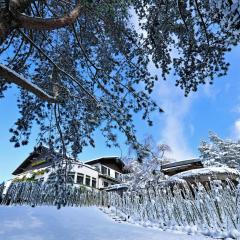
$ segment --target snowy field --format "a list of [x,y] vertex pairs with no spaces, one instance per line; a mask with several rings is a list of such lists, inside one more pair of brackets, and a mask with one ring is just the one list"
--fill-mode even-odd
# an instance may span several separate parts
[[117,223],[108,216],[95,207],[71,208],[69,207],[58,210],[53,207],[38,207],[34,208],[28,207],[6,207],[0,206],[0,240],[166,240],[194,240],[211,239],[206,237],[194,235],[193,236],[174,232],[166,232],[156,229],[147,228],[125,223]]

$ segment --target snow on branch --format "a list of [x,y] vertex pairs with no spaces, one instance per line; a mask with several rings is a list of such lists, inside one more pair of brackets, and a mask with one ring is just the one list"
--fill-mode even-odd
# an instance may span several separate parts
[[57,99],[51,96],[45,92],[36,85],[32,83],[19,74],[13,70],[4,65],[0,64],[0,76],[6,79],[8,82],[13,83],[32,93],[43,100],[52,103],[58,102]]
[[28,29],[47,30],[51,30],[61,28],[73,24],[76,19],[79,15],[82,8],[82,5],[81,7],[79,2],[76,6],[70,13],[58,18],[46,18],[46,19],[38,17],[34,17],[28,16],[19,12],[15,5],[14,0],[10,6],[10,11],[19,22],[21,27]]

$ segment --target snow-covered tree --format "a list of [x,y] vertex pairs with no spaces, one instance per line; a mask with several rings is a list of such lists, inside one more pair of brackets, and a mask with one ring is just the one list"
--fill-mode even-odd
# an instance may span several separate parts
[[[186,95],[191,91],[196,91],[199,84],[212,83],[214,76],[221,76],[227,73],[228,65],[223,55],[234,45],[239,44],[239,1],[221,0],[172,0],[168,1],[156,0],[54,0],[43,1],[37,0],[0,0],[0,51],[1,55],[0,72],[0,96],[2,97],[11,84],[16,84],[19,88],[19,94],[18,105],[21,115],[11,130],[13,135],[11,140],[16,147],[27,144],[34,122],[40,125],[39,141],[62,149],[63,154],[70,148],[75,157],[88,144],[94,145],[93,133],[96,128],[100,128],[103,134],[107,139],[107,144],[117,145],[116,131],[120,131],[126,135],[128,141],[138,147],[135,134],[133,115],[140,112],[143,118],[151,125],[150,112],[157,110],[162,111],[150,97],[158,77],[150,74],[148,66],[151,59],[165,80],[172,68],[176,76],[176,84],[184,90]],[[136,14],[142,31],[138,32],[131,24],[131,14],[133,10]]]
[[127,182],[134,188],[143,187],[150,182],[158,183],[158,180],[164,179],[164,175],[161,171],[161,165],[170,161],[165,155],[166,152],[170,152],[171,148],[165,144],[154,144],[152,136],[147,136],[144,140],[141,146],[141,154],[130,154],[124,159],[127,159],[125,169],[129,173],[125,177]]
[[226,140],[220,138],[217,134],[210,132],[209,134],[209,138],[210,142],[202,141],[202,142],[199,148],[200,153],[200,157],[203,161],[205,165],[210,166],[218,166],[227,165],[227,166],[240,169],[240,140],[236,141],[228,139]]

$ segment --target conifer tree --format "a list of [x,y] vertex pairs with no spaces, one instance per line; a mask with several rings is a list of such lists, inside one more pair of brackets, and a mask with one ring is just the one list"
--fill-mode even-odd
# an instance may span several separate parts
[[200,146],[199,149],[201,155],[200,157],[203,161],[206,166],[228,166],[232,168],[235,168],[240,169],[240,142],[239,140],[235,141],[229,139],[225,140],[219,137],[217,134],[210,132],[209,137],[210,142],[203,141]]

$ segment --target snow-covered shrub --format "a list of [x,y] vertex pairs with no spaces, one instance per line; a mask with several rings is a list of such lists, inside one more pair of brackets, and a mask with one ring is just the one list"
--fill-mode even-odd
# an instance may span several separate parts
[[135,153],[132,157],[130,152],[128,156],[123,159],[126,163],[125,170],[129,173],[124,175],[124,181],[128,183],[131,189],[143,188],[147,186],[150,181],[154,181],[156,182],[160,181],[165,178],[164,174],[161,172],[161,168],[162,164],[171,161],[165,155],[165,153],[171,151],[170,147],[165,144],[160,144],[156,145],[151,135],[144,139],[141,151],[141,155]]

